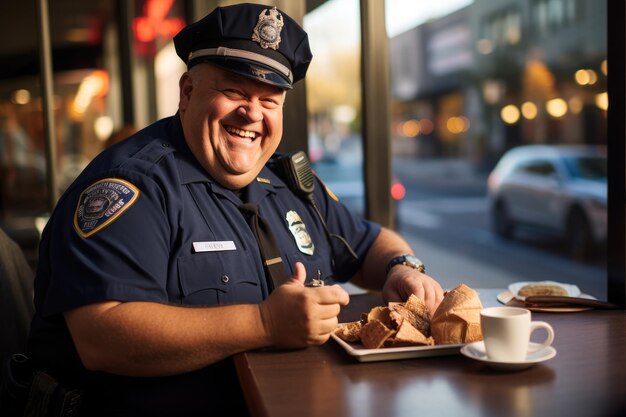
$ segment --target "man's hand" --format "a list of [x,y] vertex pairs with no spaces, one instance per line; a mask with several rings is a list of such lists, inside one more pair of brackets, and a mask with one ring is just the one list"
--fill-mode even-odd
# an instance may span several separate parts
[[439,283],[429,276],[418,271],[410,267],[402,265],[397,265],[390,270],[382,292],[385,302],[399,301],[400,302],[406,301],[412,293],[424,301],[429,310],[432,315],[443,299],[443,290]]
[[351,282],[363,288],[382,292],[383,297],[386,302],[405,302],[410,295],[414,294],[425,302],[432,315],[443,298],[443,290],[438,282],[431,277],[417,271],[409,266],[397,264],[387,274],[386,267],[389,261],[399,255],[413,253],[409,245],[402,237],[392,230],[383,227],[367,253],[362,266],[358,273],[351,278]]
[[305,288],[306,271],[303,264],[296,262],[295,273],[291,280],[277,288],[259,307],[263,324],[272,345],[282,347],[302,347],[321,344],[327,341],[331,334],[338,324],[338,316],[341,305],[347,305],[349,301],[349,295],[340,286],[336,285],[313,288]]

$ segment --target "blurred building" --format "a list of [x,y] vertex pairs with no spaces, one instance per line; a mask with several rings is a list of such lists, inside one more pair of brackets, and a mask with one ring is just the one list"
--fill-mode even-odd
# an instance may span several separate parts
[[480,168],[489,168],[505,150],[517,145],[529,143],[606,143],[607,67],[606,3],[589,0],[475,0],[471,5],[439,19],[427,22],[390,39],[392,111],[392,133],[396,153],[421,158],[466,158]]

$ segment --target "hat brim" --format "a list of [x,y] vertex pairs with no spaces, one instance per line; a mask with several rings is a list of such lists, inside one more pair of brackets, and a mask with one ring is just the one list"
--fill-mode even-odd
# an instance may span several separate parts
[[188,69],[201,62],[211,63],[229,71],[248,78],[283,89],[288,90],[293,88],[292,82],[281,74],[269,67],[259,63],[239,58],[216,56],[205,56],[193,60],[188,63]]

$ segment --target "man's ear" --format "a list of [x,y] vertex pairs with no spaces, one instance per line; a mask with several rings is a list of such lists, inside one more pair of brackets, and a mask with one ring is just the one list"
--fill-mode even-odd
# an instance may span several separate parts
[[179,100],[179,109],[182,113],[186,110],[189,104],[193,87],[193,81],[191,76],[189,72],[185,72],[181,77],[179,81],[179,89],[180,93]]

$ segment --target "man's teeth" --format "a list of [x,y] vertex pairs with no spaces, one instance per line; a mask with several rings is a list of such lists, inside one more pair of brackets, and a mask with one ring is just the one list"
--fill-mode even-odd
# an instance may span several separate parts
[[255,132],[242,130],[237,128],[229,127],[225,128],[229,133],[238,135],[239,136],[254,139],[256,136]]

